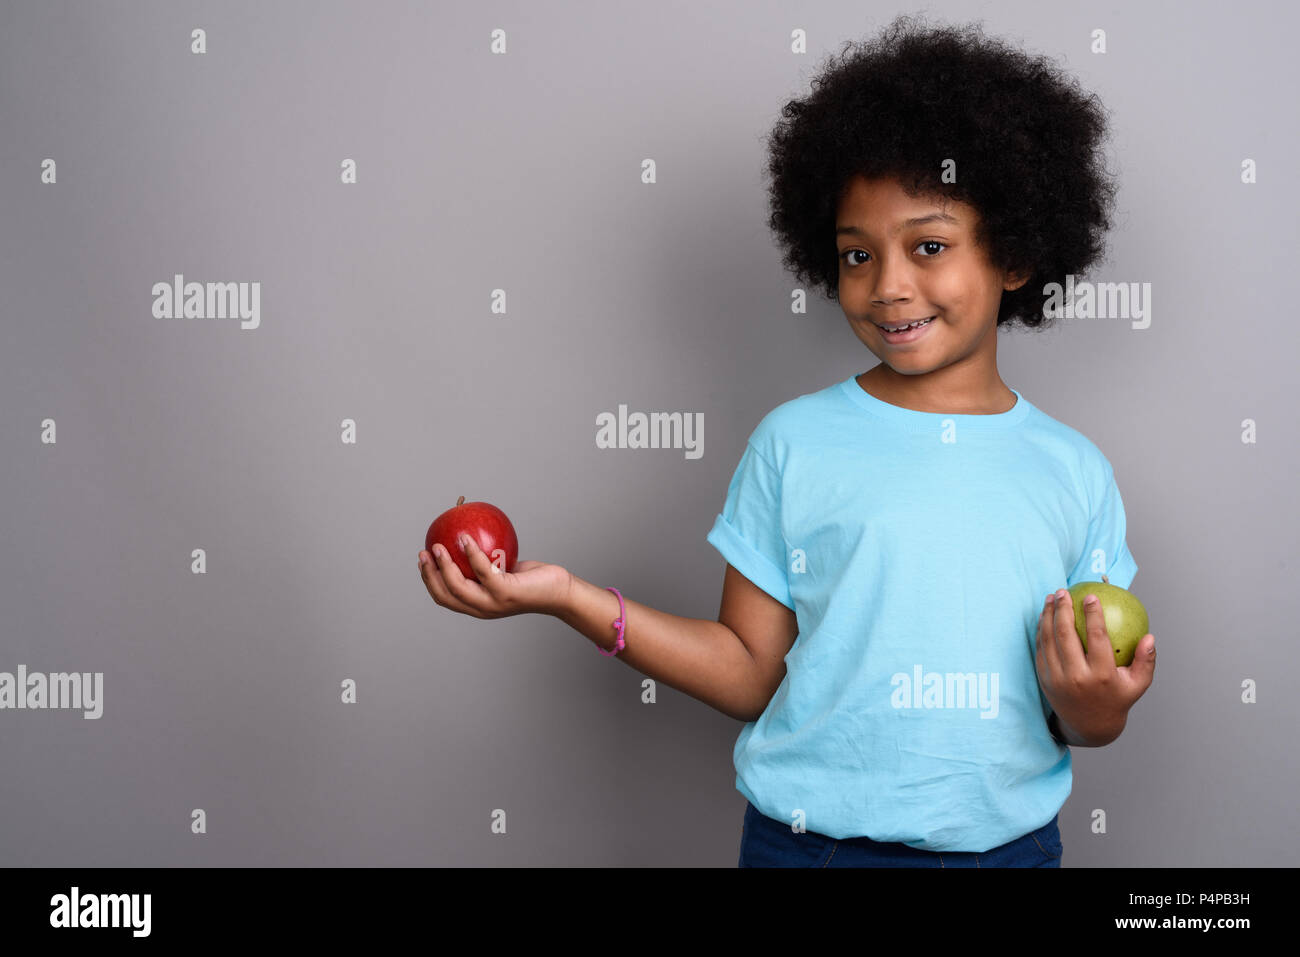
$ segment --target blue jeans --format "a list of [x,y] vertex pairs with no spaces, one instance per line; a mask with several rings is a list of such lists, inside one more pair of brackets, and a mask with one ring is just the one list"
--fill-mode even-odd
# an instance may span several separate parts
[[1044,826],[1000,846],[981,852],[938,852],[916,849],[901,843],[882,843],[863,837],[836,839],[813,831],[793,832],[790,824],[769,818],[747,802],[742,832],[739,867],[1059,867],[1063,850],[1056,816]]

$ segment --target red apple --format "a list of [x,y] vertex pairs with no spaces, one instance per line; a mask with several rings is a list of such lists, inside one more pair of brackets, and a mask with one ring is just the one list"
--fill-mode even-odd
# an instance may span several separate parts
[[472,581],[479,581],[457,541],[459,533],[468,533],[493,563],[504,572],[512,572],[518,556],[518,544],[515,528],[502,510],[486,502],[466,502],[462,494],[454,507],[437,516],[430,526],[426,535],[425,546],[432,556],[434,543],[442,545],[465,577]]

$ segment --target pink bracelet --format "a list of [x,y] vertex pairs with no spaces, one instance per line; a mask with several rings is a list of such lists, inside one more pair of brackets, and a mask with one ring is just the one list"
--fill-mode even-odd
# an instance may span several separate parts
[[616,629],[617,639],[614,649],[610,651],[606,651],[597,644],[597,650],[606,656],[614,656],[625,647],[624,635],[625,627],[625,611],[623,595],[615,588],[606,585],[606,589],[614,592],[619,599],[620,611],[620,616],[612,622],[612,626]]

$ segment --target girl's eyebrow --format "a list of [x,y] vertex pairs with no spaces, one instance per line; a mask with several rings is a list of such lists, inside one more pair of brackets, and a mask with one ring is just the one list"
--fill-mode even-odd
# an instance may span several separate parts
[[[907,219],[894,228],[891,234],[896,234],[901,230],[936,222],[941,222],[956,226],[960,224],[958,220],[949,214],[940,212]],[[866,232],[858,226],[848,225],[836,227],[836,237],[846,234],[862,237],[866,237]]]

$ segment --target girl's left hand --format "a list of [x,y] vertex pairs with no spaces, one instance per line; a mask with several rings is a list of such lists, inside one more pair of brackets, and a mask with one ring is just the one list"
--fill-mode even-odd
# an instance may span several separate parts
[[1128,711],[1152,683],[1155,664],[1154,636],[1149,633],[1138,642],[1132,664],[1125,666],[1116,666],[1100,602],[1085,602],[1088,647],[1086,653],[1077,633],[1072,598],[1067,590],[1060,589],[1046,601],[1040,619],[1037,636],[1036,669],[1044,694],[1062,722],[1087,739],[1107,743],[1119,735],[1126,723]]

